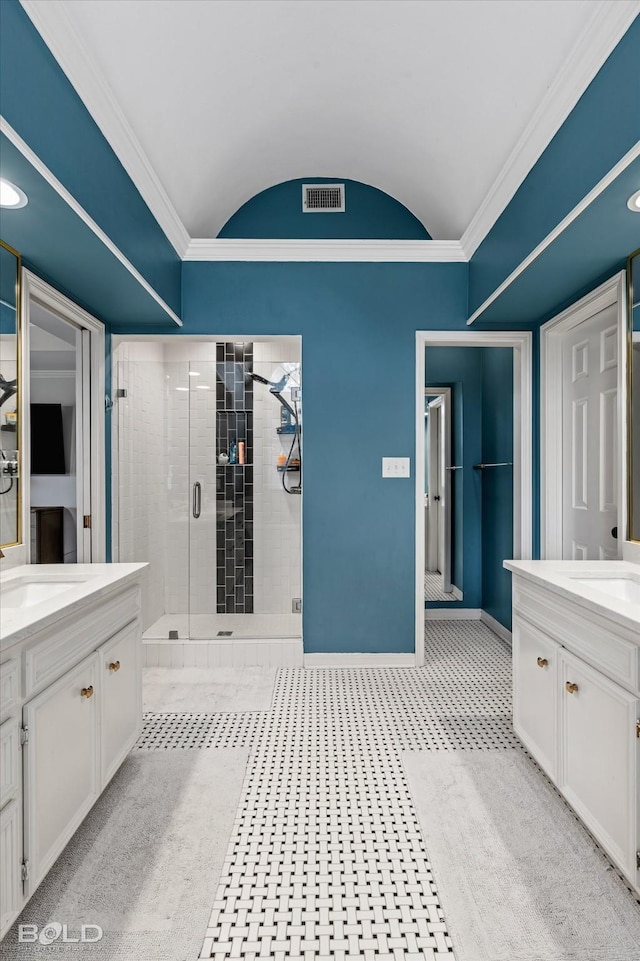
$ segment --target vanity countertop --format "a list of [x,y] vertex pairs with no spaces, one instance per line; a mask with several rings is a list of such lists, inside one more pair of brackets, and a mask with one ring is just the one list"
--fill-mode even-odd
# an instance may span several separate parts
[[88,601],[96,600],[137,581],[148,564],[144,563],[98,563],[65,565],[61,564],[23,565],[12,568],[0,575],[0,652],[4,652],[34,634],[54,624],[63,617],[68,617],[85,606]]
[[637,642],[640,646],[640,565],[626,561],[516,560],[504,560],[504,567],[514,573],[588,609],[637,632]]

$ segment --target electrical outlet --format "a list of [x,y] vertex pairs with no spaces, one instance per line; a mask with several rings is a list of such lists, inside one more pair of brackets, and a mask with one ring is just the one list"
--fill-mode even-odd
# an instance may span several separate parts
[[383,478],[410,478],[410,457],[404,457],[394,458],[390,457],[382,457],[382,474]]

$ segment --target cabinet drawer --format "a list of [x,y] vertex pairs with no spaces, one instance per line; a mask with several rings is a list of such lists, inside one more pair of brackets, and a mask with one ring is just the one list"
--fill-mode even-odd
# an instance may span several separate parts
[[557,696],[559,645],[521,618],[515,617],[513,627],[514,730],[546,772],[553,780],[557,775],[557,745],[558,741],[557,720]]
[[20,726],[17,718],[10,718],[0,726],[0,809],[8,801],[18,794],[20,766],[20,751],[19,736]]
[[19,663],[15,658],[4,662],[0,667],[0,722],[12,713],[19,699]]
[[25,652],[25,694],[27,698],[59,678],[70,668],[117,631],[136,618],[140,607],[140,591],[137,585],[106,601],[98,600],[90,607],[85,608],[75,617],[64,618],[61,622],[38,636]]
[[140,622],[136,620],[101,647],[98,652],[100,677],[99,701],[101,726],[102,787],[106,785],[118,768],[135,742],[141,726],[141,649]]
[[578,604],[553,594],[547,590],[524,582],[519,578],[513,578],[513,612],[520,615],[601,672],[630,691],[640,693],[640,663],[637,639],[630,631],[619,625],[615,625],[615,634],[610,622],[596,613],[583,608]]

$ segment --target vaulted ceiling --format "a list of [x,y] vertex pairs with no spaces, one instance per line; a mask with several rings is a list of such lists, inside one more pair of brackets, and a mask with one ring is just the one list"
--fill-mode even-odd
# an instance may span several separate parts
[[495,219],[628,26],[630,4],[595,0],[253,0],[21,0],[176,247],[182,230],[192,237],[215,237],[229,217],[254,194],[281,181],[314,175],[355,179],[382,189],[406,205],[420,219],[434,239],[459,239],[483,218]]

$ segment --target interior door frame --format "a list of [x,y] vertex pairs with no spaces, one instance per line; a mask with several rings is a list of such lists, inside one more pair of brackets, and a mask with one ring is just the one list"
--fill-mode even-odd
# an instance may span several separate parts
[[563,479],[562,446],[562,358],[561,341],[565,334],[601,311],[613,305],[617,306],[618,347],[617,402],[619,469],[618,488],[618,554],[621,558],[627,527],[627,414],[626,401],[627,365],[627,315],[625,271],[620,272],[541,326],[540,364],[541,516],[541,559],[561,559],[563,547],[563,516],[562,501]]
[[506,347],[513,349],[513,418],[514,436],[513,459],[513,511],[514,559],[528,559],[532,558],[533,528],[532,510],[533,504],[532,479],[533,464],[532,389],[532,331],[523,331],[424,330],[416,332],[416,357],[415,412],[416,434],[415,506],[415,665],[424,665],[424,634],[425,614],[424,581],[425,558],[424,503],[424,467],[425,449],[424,426],[425,350],[429,346]]
[[[76,423],[76,438],[81,430],[85,441],[82,445],[82,464],[76,464],[78,479],[78,490],[83,502],[78,504],[78,551],[91,554],[83,562],[104,562],[106,557],[105,438],[105,327],[100,321],[24,267],[22,273],[22,328],[24,365],[23,410],[28,411],[30,402],[29,365],[31,303],[36,303],[81,330],[82,358],[78,355],[78,365],[82,371],[83,421]],[[30,467],[25,463],[23,469],[23,477],[22,519],[27,563],[31,562],[28,532],[30,528]],[[91,527],[84,529],[81,518],[86,511],[86,494],[90,496]],[[25,451],[30,449],[29,418],[24,416]]]

